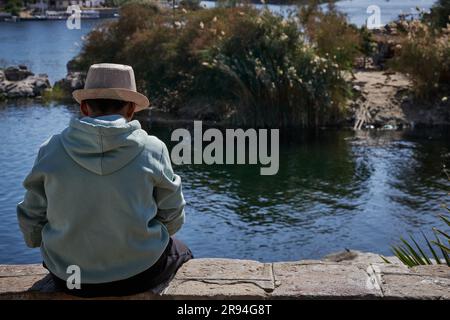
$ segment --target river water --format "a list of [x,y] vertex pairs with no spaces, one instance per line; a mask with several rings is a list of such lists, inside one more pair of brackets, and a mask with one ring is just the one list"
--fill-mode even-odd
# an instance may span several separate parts
[[[381,24],[386,24],[396,19],[401,14],[412,14],[417,15],[418,9],[427,11],[435,2],[435,0],[345,0],[336,2],[336,7],[347,15],[349,21],[359,27],[366,24],[366,21],[373,11],[367,12],[367,9],[371,6],[375,6],[379,7]],[[260,8],[267,7],[273,12],[275,12],[284,16],[287,16],[296,11],[296,5],[275,5],[269,4],[265,5],[259,4],[255,4],[255,7]],[[202,5],[205,7],[214,7],[217,3],[213,1],[202,1]],[[327,4],[321,5],[326,8]]]
[[[236,165],[210,166],[204,165],[178,166],[174,169],[182,178],[187,204],[187,223],[178,236],[189,244],[197,257],[225,257],[255,259],[265,261],[294,260],[304,258],[317,258],[334,251],[350,248],[389,254],[389,246],[408,233],[430,232],[432,226],[440,223],[436,215],[443,213],[442,205],[450,186],[441,170],[443,164],[450,164],[449,132],[396,132],[358,133],[328,130],[313,133],[299,132],[283,139],[281,144],[279,173],[274,176],[260,176],[257,165]],[[39,146],[49,136],[59,132],[68,124],[69,118],[77,114],[77,109],[72,106],[27,104],[0,107],[0,166],[0,263],[27,263],[39,261],[39,250],[26,249],[17,225],[15,207],[25,192],[20,184],[32,165]],[[170,128],[151,128],[150,133],[157,135],[170,144]]]
[[[388,254],[390,245],[397,243],[400,236],[423,232],[430,234],[431,227],[439,224],[438,214],[443,213],[441,205],[445,201],[450,185],[442,171],[442,166],[450,163],[449,131],[431,131],[354,133],[350,131],[320,131],[314,132],[295,132],[282,139],[280,150],[280,170],[276,176],[259,176],[259,166],[210,166],[204,165],[176,166],[176,171],[182,178],[187,204],[187,224],[177,236],[187,242],[197,257],[222,257],[255,259],[263,261],[295,260],[309,258],[319,258],[325,254],[349,248]],[[26,249],[17,225],[15,207],[25,194],[21,183],[31,167],[40,144],[53,134],[60,132],[77,113],[76,107],[68,105],[43,105],[36,102],[27,105],[17,104],[0,105],[0,263],[31,263],[40,261],[39,250]],[[0,60],[6,64],[25,63],[37,73],[46,72],[54,82],[65,75],[65,64],[80,49],[81,39],[97,21],[83,21],[81,30],[68,31],[60,20],[43,22],[6,23],[0,24]],[[170,128],[151,128],[150,133],[157,135],[170,144]]]

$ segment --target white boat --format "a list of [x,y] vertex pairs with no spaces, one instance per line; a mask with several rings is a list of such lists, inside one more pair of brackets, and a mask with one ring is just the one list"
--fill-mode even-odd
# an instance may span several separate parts
[[3,12],[0,16],[0,21],[9,22],[16,22],[20,20],[21,19],[17,16],[14,16],[10,14],[3,14]]
[[46,15],[47,19],[52,20],[63,20],[67,18],[66,13],[61,11],[46,11]]

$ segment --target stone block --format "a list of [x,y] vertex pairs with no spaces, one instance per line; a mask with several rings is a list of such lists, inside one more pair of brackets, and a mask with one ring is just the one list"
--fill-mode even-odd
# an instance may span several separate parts
[[276,287],[272,294],[273,298],[294,299],[362,299],[379,298],[382,296],[381,291],[372,281],[364,265],[331,263],[323,262],[284,262],[279,263],[274,263],[273,267]]
[[205,298],[217,299],[236,298],[243,298],[252,299],[265,298],[274,288],[272,269],[272,265],[255,261],[245,260],[217,259],[192,259],[181,267],[174,278],[164,292],[163,296],[170,296],[174,298],[194,299]]
[[445,299],[450,299],[450,268],[447,266],[420,266],[409,269],[403,266],[383,265],[379,265],[378,268],[379,277],[384,297],[388,299],[418,299],[425,300],[430,299],[434,300]]

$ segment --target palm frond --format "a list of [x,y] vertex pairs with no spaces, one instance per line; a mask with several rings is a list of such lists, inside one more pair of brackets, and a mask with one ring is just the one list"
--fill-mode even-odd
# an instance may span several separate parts
[[450,235],[445,233],[445,232],[442,231],[436,228],[433,228],[433,231],[437,233],[438,233],[446,238],[448,239],[446,240],[450,240]]
[[411,240],[412,240],[416,247],[419,251],[421,255],[426,263],[426,264],[431,265],[432,263],[431,261],[424,252],[412,236],[410,236]]
[[448,266],[450,266],[450,258],[448,254],[449,253],[448,248],[443,245],[440,240],[437,234],[435,232],[435,235],[436,241],[432,241],[433,243],[439,247],[444,258]]
[[387,258],[381,255],[380,256],[380,257],[384,262],[388,264],[392,264]]
[[410,256],[414,259],[414,261],[420,265],[425,265],[426,263],[418,253],[414,249],[405,239],[401,238],[401,240],[405,246],[407,251],[409,251]]
[[430,242],[423,232],[422,233],[422,234],[426,242],[428,247],[434,258],[437,264],[441,264],[441,263],[440,259]]
[[[450,227],[450,219],[449,219],[443,215],[438,216],[444,221],[447,225],[448,226]],[[450,208],[448,207],[446,207],[449,212],[450,212]]]
[[[432,258],[425,252],[413,236],[409,235],[411,243],[403,238],[400,238],[401,244],[397,246],[392,246],[391,248],[394,254],[401,262],[409,267],[423,265],[442,264],[444,260],[449,267],[450,265],[450,248],[442,242],[439,236],[443,236],[450,243],[450,235],[446,232],[436,228],[432,228],[435,238],[435,240],[430,241],[424,233],[422,232],[425,241],[428,248],[431,253]],[[440,218],[448,225],[450,225],[450,220],[441,214]],[[381,257],[385,263],[390,263],[386,258]]]

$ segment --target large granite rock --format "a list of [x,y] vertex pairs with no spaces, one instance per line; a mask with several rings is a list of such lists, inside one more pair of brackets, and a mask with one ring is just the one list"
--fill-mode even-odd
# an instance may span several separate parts
[[25,66],[21,65],[17,67],[9,67],[3,70],[0,70],[0,96],[7,99],[28,98],[40,97],[47,90],[51,89],[50,83],[46,74],[35,75]]
[[20,81],[25,79],[29,76],[35,75],[30,71],[28,70],[27,66],[21,65],[17,66],[13,66],[7,67],[4,71],[4,73],[6,80],[11,81]]
[[86,75],[84,72],[70,71],[69,71],[65,78],[64,78],[60,80],[55,83],[55,87],[57,87],[61,89],[66,93],[70,95],[72,91],[79,89],[82,89],[84,86]]

